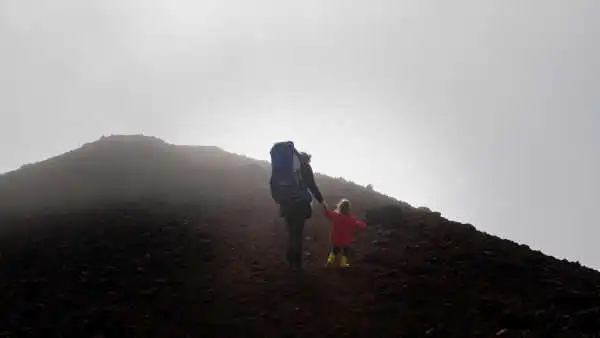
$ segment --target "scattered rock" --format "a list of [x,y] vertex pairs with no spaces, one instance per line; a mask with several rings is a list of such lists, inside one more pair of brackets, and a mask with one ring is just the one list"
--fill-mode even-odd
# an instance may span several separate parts
[[386,237],[386,238],[393,237],[396,233],[397,231],[394,229],[389,229],[381,232],[381,236]]

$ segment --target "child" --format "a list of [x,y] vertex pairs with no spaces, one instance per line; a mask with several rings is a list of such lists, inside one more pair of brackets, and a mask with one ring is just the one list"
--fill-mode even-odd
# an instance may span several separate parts
[[341,252],[340,266],[346,268],[350,266],[347,260],[348,252],[348,248],[352,241],[352,232],[356,229],[366,227],[365,223],[357,219],[350,214],[350,201],[347,199],[342,199],[338,204],[335,211],[330,211],[326,203],[323,204],[326,217],[331,220],[332,225],[330,237],[331,243],[331,249],[327,262],[326,267],[334,263],[336,256]]

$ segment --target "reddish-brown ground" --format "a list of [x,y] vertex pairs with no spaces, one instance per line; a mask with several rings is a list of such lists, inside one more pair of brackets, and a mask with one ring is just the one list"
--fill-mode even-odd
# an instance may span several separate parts
[[354,267],[348,271],[322,268],[327,254],[328,224],[317,207],[305,230],[305,273],[291,273],[284,261],[286,230],[268,194],[268,171],[264,164],[209,148],[172,147],[141,138],[141,146],[130,139],[103,140],[66,155],[0,177],[0,197],[3,203],[0,239],[0,337],[44,336],[109,337],[326,337],[331,336],[400,337],[597,337],[600,332],[600,273],[565,261],[560,261],[518,244],[479,232],[469,225],[451,222],[434,213],[413,208],[347,182],[319,176],[319,182],[330,204],[343,196],[353,200],[358,217],[368,216],[369,227],[358,235],[350,261]]

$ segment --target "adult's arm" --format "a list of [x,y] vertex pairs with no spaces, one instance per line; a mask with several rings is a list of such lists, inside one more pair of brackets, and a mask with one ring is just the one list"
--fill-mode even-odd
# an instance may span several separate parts
[[331,210],[330,211],[328,207],[324,202],[323,207],[325,216],[330,219],[333,219],[334,216],[332,211]]
[[323,198],[321,193],[315,181],[314,177],[314,173],[311,166],[308,164],[303,164],[301,168],[301,171],[302,177],[309,190],[310,190],[312,194],[319,203],[323,203]]

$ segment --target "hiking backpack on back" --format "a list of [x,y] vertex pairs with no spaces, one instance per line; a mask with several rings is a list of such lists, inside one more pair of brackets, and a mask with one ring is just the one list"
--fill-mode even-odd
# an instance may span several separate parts
[[293,142],[288,141],[286,142],[279,142],[274,144],[270,151],[271,159],[271,172],[270,187],[272,197],[276,203],[281,204],[288,202],[310,202],[312,197],[304,185],[302,181],[300,170],[300,164],[295,147]]

